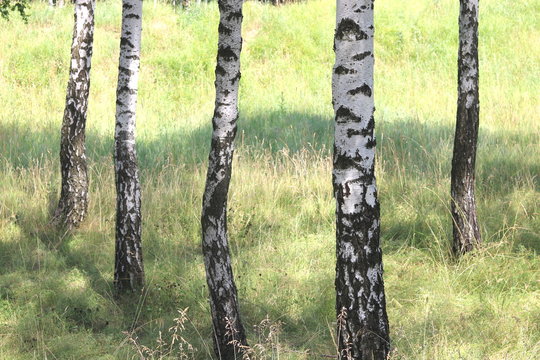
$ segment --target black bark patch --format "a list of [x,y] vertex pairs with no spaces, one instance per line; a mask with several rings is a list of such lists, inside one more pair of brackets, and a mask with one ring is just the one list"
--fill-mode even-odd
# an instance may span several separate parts
[[374,137],[370,137],[372,138],[369,138],[366,144],[366,148],[372,148],[376,146],[376,139]]
[[[362,171],[361,162],[363,159],[358,153],[354,157],[346,156],[341,154],[337,154],[334,146],[334,169],[344,170],[345,169],[356,169]],[[370,175],[361,174],[355,181],[370,181]]]
[[227,18],[227,21],[235,20],[236,21],[240,21],[243,19],[243,15],[241,11],[236,11],[238,12],[231,12],[231,13],[227,15],[226,20]]
[[361,93],[366,96],[370,97],[372,94],[371,89],[367,84],[363,84],[362,86],[356,88],[349,91],[348,90],[348,94],[353,95],[357,95],[355,94]]
[[129,38],[123,37],[122,36],[120,43],[121,48],[122,46],[126,46],[126,45],[130,47],[130,48],[134,48],[133,42],[132,44],[128,39]]
[[350,188],[349,183],[344,183],[342,187],[342,193],[344,197],[348,197],[351,193],[351,189]]
[[373,131],[375,124],[375,120],[373,114],[370,118],[365,130],[369,132],[369,133],[373,132]]
[[128,87],[129,86],[123,86],[117,89],[118,93],[126,93],[126,92],[130,94],[131,95],[136,95],[137,93],[137,89],[133,89]]
[[119,73],[124,75],[128,76],[128,77],[132,75],[133,71],[128,68],[123,67],[119,67]]
[[227,9],[227,2],[224,0],[218,0],[218,7],[220,11],[220,13],[226,11]]
[[369,56],[372,54],[370,51],[368,51],[354,55],[352,59],[355,61],[360,61]]
[[337,67],[336,67],[334,71],[334,73],[339,75],[348,74],[354,74],[358,72],[354,69],[347,68],[341,65]]
[[[121,111],[119,114],[119,115],[123,115],[128,114],[131,116],[135,116],[135,113],[133,111],[129,110],[123,110],[125,111]],[[119,123],[118,126],[122,127]]]
[[227,35],[231,35],[232,31],[232,30],[224,25],[225,24],[220,23],[218,27],[218,32],[221,34]]
[[356,13],[364,13],[368,8],[368,6],[364,5],[363,5],[353,11]]
[[226,70],[219,64],[216,65],[216,69],[215,71],[216,75],[225,76],[226,74]]
[[218,57],[221,57],[223,60],[228,61],[237,61],[238,59],[238,55],[232,50],[230,46],[220,46],[218,49]]
[[367,34],[361,30],[359,25],[353,20],[349,18],[343,18],[338,25],[336,31],[335,38],[339,40],[362,40],[368,38]]
[[339,122],[345,122],[349,121],[356,122],[361,122],[362,118],[361,117],[354,114],[349,108],[342,106],[340,106],[336,112],[336,121]]
[[239,70],[238,72],[231,80],[231,84],[233,84],[240,80],[241,76],[241,72]]

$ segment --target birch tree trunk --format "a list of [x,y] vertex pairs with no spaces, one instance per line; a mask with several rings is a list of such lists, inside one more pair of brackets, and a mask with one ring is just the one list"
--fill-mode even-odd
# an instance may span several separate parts
[[202,247],[204,256],[214,333],[214,347],[218,359],[228,360],[233,359],[242,359],[243,347],[247,345],[246,335],[240,318],[236,287],[234,281],[228,244],[227,223],[227,204],[228,190],[231,177],[235,135],[237,131],[238,105],[238,94],[240,75],[240,56],[242,44],[241,31],[242,17],[242,0],[219,0],[220,20],[218,31],[219,32],[215,87],[216,91],[215,109],[212,121],[213,129],[206,185],[204,195],[201,221],[202,225]]
[[136,109],[140,60],[142,20],[142,0],[123,0],[122,23],[117,94],[115,141],[115,172],[117,196],[115,273],[114,280],[116,289],[120,292],[139,290],[144,284],[144,273],[141,243],[141,199],[135,140],[136,116]]
[[463,254],[474,249],[482,241],[478,225],[475,196],[475,168],[479,121],[479,98],[478,33],[478,0],[460,0],[459,34],[458,73],[458,90],[457,113],[451,176],[451,208],[453,220],[453,252],[457,255]]
[[386,359],[389,352],[389,331],[384,292],[382,254],[380,247],[380,212],[374,171],[375,153],[373,79],[374,60],[373,49],[374,26],[373,15],[373,0],[337,0],[335,43],[336,64],[334,68],[332,84],[335,119],[335,134],[333,168],[333,183],[336,202],[336,250],[337,254],[336,275],[336,302],[339,359]]
[[53,223],[68,228],[77,227],[85,218],[88,205],[88,182],[85,141],[85,132],[90,84],[90,74],[93,46],[94,16],[95,0],[76,0],[74,14],[74,26],[71,52],[70,75],[67,88],[66,102],[61,133],[60,162],[61,168],[61,192],[59,202],[53,217]]

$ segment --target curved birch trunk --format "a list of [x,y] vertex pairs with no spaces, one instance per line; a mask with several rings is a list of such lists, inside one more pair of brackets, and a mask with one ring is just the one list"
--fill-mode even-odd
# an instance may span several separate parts
[[60,199],[53,217],[54,224],[68,228],[77,227],[85,218],[88,205],[88,181],[85,140],[85,132],[90,84],[90,74],[93,46],[94,16],[95,0],[78,0],[75,2],[73,39],[71,49],[71,56],[70,75],[67,88],[66,102],[61,133],[60,161],[62,178]]
[[119,292],[134,291],[142,288],[144,284],[144,273],[141,243],[141,199],[135,140],[135,121],[140,60],[142,20],[142,0],[123,0],[122,23],[117,94],[115,141],[115,173],[117,196],[115,273],[114,277],[115,287]]
[[228,244],[227,225],[227,204],[228,190],[231,177],[234,142],[237,129],[236,124],[238,116],[238,92],[240,76],[240,55],[242,44],[241,32],[242,16],[242,0],[219,0],[220,17],[215,87],[216,93],[215,109],[212,121],[213,127],[209,164],[203,202],[201,221],[202,225],[202,247],[204,256],[214,333],[214,345],[217,358],[225,360],[242,359],[243,347],[247,345],[246,335],[240,318],[236,287],[234,281]]
[[373,50],[374,22],[373,0],[337,0],[335,43],[336,60],[332,81],[335,118],[335,134],[333,168],[333,183],[336,202],[336,250],[337,254],[336,275],[336,302],[339,359],[386,359],[389,352],[389,331],[384,292],[382,254],[380,247],[380,212],[374,170],[375,152],[373,78],[374,59]]
[[475,168],[479,121],[479,98],[478,33],[478,0],[460,0],[459,30],[458,77],[458,91],[457,114],[451,175],[451,208],[453,220],[453,253],[459,255],[472,250],[482,241],[478,225],[475,196]]

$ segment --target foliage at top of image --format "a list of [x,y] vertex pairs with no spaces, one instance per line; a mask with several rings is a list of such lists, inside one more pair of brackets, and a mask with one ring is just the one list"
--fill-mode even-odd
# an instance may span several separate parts
[[26,11],[29,6],[28,0],[0,0],[0,16],[4,19],[9,20],[10,12],[18,12],[22,19],[27,23],[28,21],[28,15]]

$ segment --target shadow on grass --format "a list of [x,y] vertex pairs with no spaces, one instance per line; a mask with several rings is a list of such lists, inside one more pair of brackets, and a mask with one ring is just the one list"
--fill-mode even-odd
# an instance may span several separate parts
[[[408,119],[381,119],[377,125],[378,160],[383,172],[379,175],[380,193],[384,216],[386,199],[391,198],[393,202],[409,193],[418,192],[418,185],[426,193],[440,191],[430,188],[449,181],[450,166],[453,142],[453,127],[428,124]],[[512,189],[527,186],[535,191],[539,191],[537,176],[540,172],[540,164],[535,155],[539,139],[537,135],[512,132],[496,132],[481,128],[477,166],[477,178],[478,200],[507,198]],[[238,126],[237,146],[256,158],[256,153],[269,152],[275,156],[283,148],[293,154],[305,149],[311,150],[314,156],[331,156],[333,120],[319,115],[280,111],[271,111],[258,114],[249,114],[239,119]],[[166,132],[158,139],[147,139],[139,133],[138,152],[142,181],[151,183],[156,172],[171,164],[193,165],[205,168],[208,154],[211,132],[210,121],[207,125],[188,131]],[[59,129],[51,127],[42,128],[38,131],[14,125],[10,126],[2,124],[0,128],[0,159],[14,168],[27,168],[45,161],[56,162],[59,145]],[[87,137],[87,151],[90,165],[96,163],[113,166],[112,156],[113,140],[99,135],[89,130]],[[428,237],[434,229],[427,227],[415,228],[416,219],[408,221],[406,217],[395,216],[385,220],[392,227],[385,237],[391,239],[411,238],[418,233]],[[533,233],[521,244],[539,252],[538,235]],[[430,208],[434,202],[440,202],[439,207],[446,207],[447,194],[441,194],[439,198],[427,199],[423,209]],[[387,214],[397,215],[393,210]]]
[[[332,147],[333,121],[320,115],[280,111],[270,111],[245,117],[241,115],[238,124],[237,147],[247,147],[255,150],[275,153],[285,148],[293,153],[306,149],[330,155]],[[405,118],[389,121],[380,119],[376,127],[379,157],[390,162],[395,159],[403,162],[403,168],[416,170],[426,177],[433,175],[431,172],[442,165],[445,172],[449,171],[454,127],[428,124]],[[480,187],[487,181],[489,185],[502,185],[512,181],[512,176],[525,172],[536,173],[540,170],[540,163],[526,157],[512,156],[517,150],[537,147],[540,138],[534,134],[523,134],[519,132],[496,132],[485,129],[480,129],[478,169]],[[211,126],[210,119],[207,125],[188,131],[165,132],[158,139],[147,139],[141,133],[137,144],[139,164],[143,171],[158,168],[170,163],[185,164],[198,164],[206,161],[210,142]],[[48,127],[34,129],[13,124],[0,124],[0,158],[14,167],[29,167],[48,159],[56,161],[59,148],[60,128]],[[90,162],[109,158],[112,166],[113,138],[107,138],[94,132],[90,128],[87,132],[87,155]],[[497,177],[492,173],[498,169],[508,169],[508,175],[500,179],[503,171],[498,171]],[[500,156],[494,157],[488,155],[494,152]],[[491,176],[482,172],[491,172]],[[495,178],[500,181],[488,181]],[[389,155],[397,155],[396,159]]]
[[[174,233],[168,234],[176,241],[165,240],[163,232],[175,232],[176,227],[160,230],[161,222],[174,222],[170,216],[154,219],[145,225],[145,240],[152,242],[145,246],[147,272],[152,274],[145,302],[134,301],[121,303],[114,300],[112,286],[114,235],[83,229],[72,234],[59,232],[45,225],[48,220],[37,204],[17,212],[15,219],[4,219],[14,231],[13,240],[0,242],[2,286],[2,299],[18,299],[32,304],[31,316],[46,315],[52,323],[62,321],[68,332],[79,330],[107,333],[121,340],[120,332],[138,324],[145,324],[148,336],[170,324],[178,307],[191,307],[196,315],[207,314],[206,289],[199,246],[194,242],[182,243]],[[383,239],[387,244],[386,255],[405,245],[421,248],[433,239],[433,214],[438,225],[443,224],[442,238],[448,238],[450,231],[449,217],[436,194],[428,188],[448,181],[454,128],[428,125],[407,119],[381,122],[377,126],[379,158],[383,174],[379,177],[381,201],[383,208]],[[313,156],[330,156],[332,145],[332,121],[321,116],[287,112],[271,112],[240,118],[237,146],[252,154],[268,152],[276,156],[283,147],[294,153],[307,148],[313,151]],[[539,191],[535,174],[540,173],[540,164],[529,156],[537,140],[534,136],[481,131],[478,165],[478,196],[496,200],[505,199],[510,193],[508,189],[521,186],[528,181],[532,181],[532,191]],[[328,324],[321,324],[321,314],[333,315],[332,273],[309,284],[311,289],[301,301],[300,321],[284,313],[281,307],[258,298],[245,299],[242,308],[249,323],[255,324],[266,314],[285,323],[285,332],[291,335],[287,341],[295,348],[317,348],[319,336],[306,335],[311,331],[329,335]],[[138,148],[142,180],[151,182],[153,174],[172,163],[205,167],[212,128],[208,125],[186,132],[165,133],[158,139],[145,139],[143,133]],[[6,165],[14,169],[56,163],[60,129],[44,128],[37,131],[21,127],[2,124],[0,128],[0,172]],[[113,139],[104,138],[89,130],[87,140],[88,157],[91,164],[112,163]],[[516,245],[540,252],[538,234],[531,230],[519,233]],[[211,342],[209,317],[205,315],[194,320],[194,326],[205,330],[198,343],[200,348],[206,347],[205,341]],[[514,209],[503,202],[486,211],[504,212],[508,217],[517,216],[521,204],[518,200]],[[500,233],[502,224],[493,216],[485,222],[489,233]],[[255,242],[239,238],[238,252],[250,253]],[[33,323],[23,316],[19,326],[21,332]],[[47,199],[50,208],[57,204],[54,189]],[[36,289],[29,288],[26,294],[17,288],[28,282]],[[535,224],[529,213],[526,217],[532,228]],[[180,222],[188,227],[191,220],[187,217]],[[99,257],[104,253],[111,255],[106,259]],[[39,302],[34,301],[32,295],[39,297]],[[30,344],[35,335],[28,335]],[[414,216],[404,216],[411,211]],[[258,228],[265,224],[253,224]]]
[[[293,152],[299,151],[306,147],[316,150],[331,148],[331,121],[320,116],[285,112],[268,112],[249,118],[241,117],[238,122],[237,146],[256,147],[260,150],[276,152],[286,147]],[[138,133],[137,148],[140,168],[144,171],[161,167],[169,163],[186,164],[198,164],[207,160],[211,134],[210,118],[208,124],[190,131],[179,130],[174,132],[166,132],[156,139],[146,139],[143,134]],[[0,124],[0,157],[14,167],[29,167],[48,159],[56,161],[59,148],[60,128],[44,127],[37,130],[15,124],[8,125]],[[102,136],[89,129],[86,134],[87,156],[90,162],[109,158],[112,166],[114,139]]]

